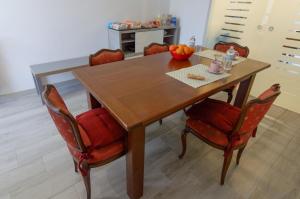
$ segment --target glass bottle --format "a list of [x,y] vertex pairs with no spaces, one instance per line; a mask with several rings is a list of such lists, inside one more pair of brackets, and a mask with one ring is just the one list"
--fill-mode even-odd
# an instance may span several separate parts
[[236,52],[233,46],[232,46],[227,50],[226,55],[229,59],[234,60],[235,56],[236,56]]
[[230,71],[232,68],[232,60],[230,56],[229,55],[225,55],[223,61],[224,70],[226,71]]
[[188,44],[189,46],[190,47],[195,48],[196,46],[196,36],[193,35],[190,39]]

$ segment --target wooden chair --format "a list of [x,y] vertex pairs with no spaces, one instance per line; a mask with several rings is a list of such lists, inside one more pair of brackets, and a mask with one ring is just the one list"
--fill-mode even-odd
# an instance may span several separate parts
[[[215,50],[226,53],[228,49],[232,46],[233,46],[235,50],[239,53],[239,56],[247,58],[249,54],[249,48],[246,46],[242,46],[236,43],[218,42],[220,43],[215,44],[214,49]],[[237,85],[236,85],[224,90],[228,95],[227,103],[230,103],[232,101],[233,97],[233,92]]]
[[87,199],[91,199],[90,169],[104,165],[122,156],[126,153],[125,141],[127,132],[120,126],[108,112],[106,109],[100,108],[94,109],[79,115],[75,119],[69,111],[63,100],[57,91],[55,87],[51,85],[47,85],[45,90],[43,93],[43,99],[54,122],[59,132],[65,141],[74,161],[75,173],[79,170],[83,178],[87,194]]
[[242,109],[233,106],[225,102],[209,99],[209,98],[191,107],[187,112],[188,119],[186,122],[186,127],[181,137],[183,149],[179,158],[183,158],[186,151],[186,135],[190,132],[194,135],[208,144],[216,148],[224,151],[224,159],[221,178],[221,185],[223,185],[225,180],[226,174],[230,164],[234,150],[238,150],[236,164],[238,165],[242,154],[251,136],[255,136],[258,125],[268,111],[275,100],[280,94],[280,86],[276,84],[259,96],[258,98],[251,101]]
[[89,61],[90,66],[100,65],[108,63],[116,62],[117,61],[121,61],[125,59],[125,56],[122,50],[119,49],[115,50],[105,49],[103,49],[91,55],[90,54]]
[[150,45],[144,48],[144,56],[147,56],[161,53],[169,51],[169,46],[167,44],[151,43]]
[[[89,65],[92,66],[96,66],[109,63],[120,61],[123,61],[125,58],[125,56],[122,50],[119,49],[117,50],[103,49],[94,54],[90,55],[89,60]],[[89,108],[91,109],[99,107],[101,107],[101,105],[89,92],[87,95],[89,104]]]
[[[161,53],[166,52],[170,51],[169,50],[169,46],[167,44],[151,43],[150,45],[144,48],[144,56],[147,56]],[[160,125],[162,125],[162,120],[163,119],[159,120]]]

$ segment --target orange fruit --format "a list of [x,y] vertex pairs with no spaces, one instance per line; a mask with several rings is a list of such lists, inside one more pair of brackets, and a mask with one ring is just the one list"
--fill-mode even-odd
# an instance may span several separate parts
[[180,44],[179,47],[187,47],[187,45],[185,44]]
[[192,49],[189,47],[184,47],[183,50],[184,48],[184,52],[187,56],[188,55],[192,53]]
[[169,48],[170,51],[174,51],[178,48],[177,45],[171,45]]
[[180,46],[176,49],[176,53],[180,55],[184,55],[184,48],[181,46]]

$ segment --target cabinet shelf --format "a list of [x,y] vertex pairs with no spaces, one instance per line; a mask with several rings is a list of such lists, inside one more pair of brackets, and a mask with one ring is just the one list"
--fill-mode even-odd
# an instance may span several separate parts
[[124,40],[122,41],[123,45],[125,43],[134,43],[136,41],[133,39],[131,40]]
[[164,38],[173,37],[176,35],[165,35]]

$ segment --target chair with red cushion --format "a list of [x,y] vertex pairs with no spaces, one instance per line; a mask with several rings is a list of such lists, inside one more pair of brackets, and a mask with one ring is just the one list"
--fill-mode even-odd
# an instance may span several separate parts
[[43,99],[54,122],[59,132],[63,138],[74,160],[75,172],[79,170],[83,178],[87,193],[87,198],[91,199],[90,169],[96,167],[106,164],[122,156],[126,153],[125,138],[127,133],[109,113],[106,109],[102,108],[94,109],[79,115],[75,119],[69,111],[63,100],[53,85],[47,85],[45,90],[43,93]]
[[[122,50],[119,49],[117,50],[103,49],[94,54],[90,55],[89,60],[89,65],[91,66],[95,66],[110,63],[119,61],[123,61],[125,58],[125,56]],[[101,105],[89,92],[87,96],[88,96],[89,108],[91,109],[99,107],[101,107]]]
[[231,43],[225,42],[217,42],[219,43],[215,44],[214,49],[218,51],[226,53],[228,49],[230,49],[231,46],[233,46],[235,50],[239,53],[239,56],[247,58],[249,54],[249,48],[246,46],[242,46],[236,43],[232,42]]
[[144,56],[147,56],[161,53],[166,52],[170,51],[169,50],[169,46],[165,44],[153,43],[150,44],[150,45],[144,48]]
[[101,65],[103,64],[110,63],[118,61],[120,61],[124,60],[125,56],[122,50],[119,49],[115,50],[105,49],[103,49],[94,54],[90,55],[89,60],[90,67],[91,66]]
[[216,100],[210,99],[209,98],[191,107],[187,112],[188,119],[186,122],[186,127],[181,138],[183,147],[182,152],[179,158],[183,158],[186,151],[186,139],[187,133],[191,132],[194,135],[208,144],[216,148],[224,151],[224,159],[221,180],[221,185],[224,184],[226,174],[231,161],[234,150],[238,150],[237,161],[237,166],[241,156],[251,136],[255,135],[257,127],[264,116],[268,111],[275,100],[280,94],[280,86],[276,84],[262,94],[257,98],[247,103],[245,107],[241,109],[233,106],[228,103]]
[[[214,49],[215,50],[226,53],[228,49],[232,46],[233,46],[235,50],[239,53],[239,56],[247,58],[249,54],[249,48],[246,46],[242,46],[236,43],[218,42],[220,43],[215,44]],[[223,91],[228,94],[227,104],[228,103],[230,103],[232,101],[233,97],[233,92],[237,85],[235,85]]]

